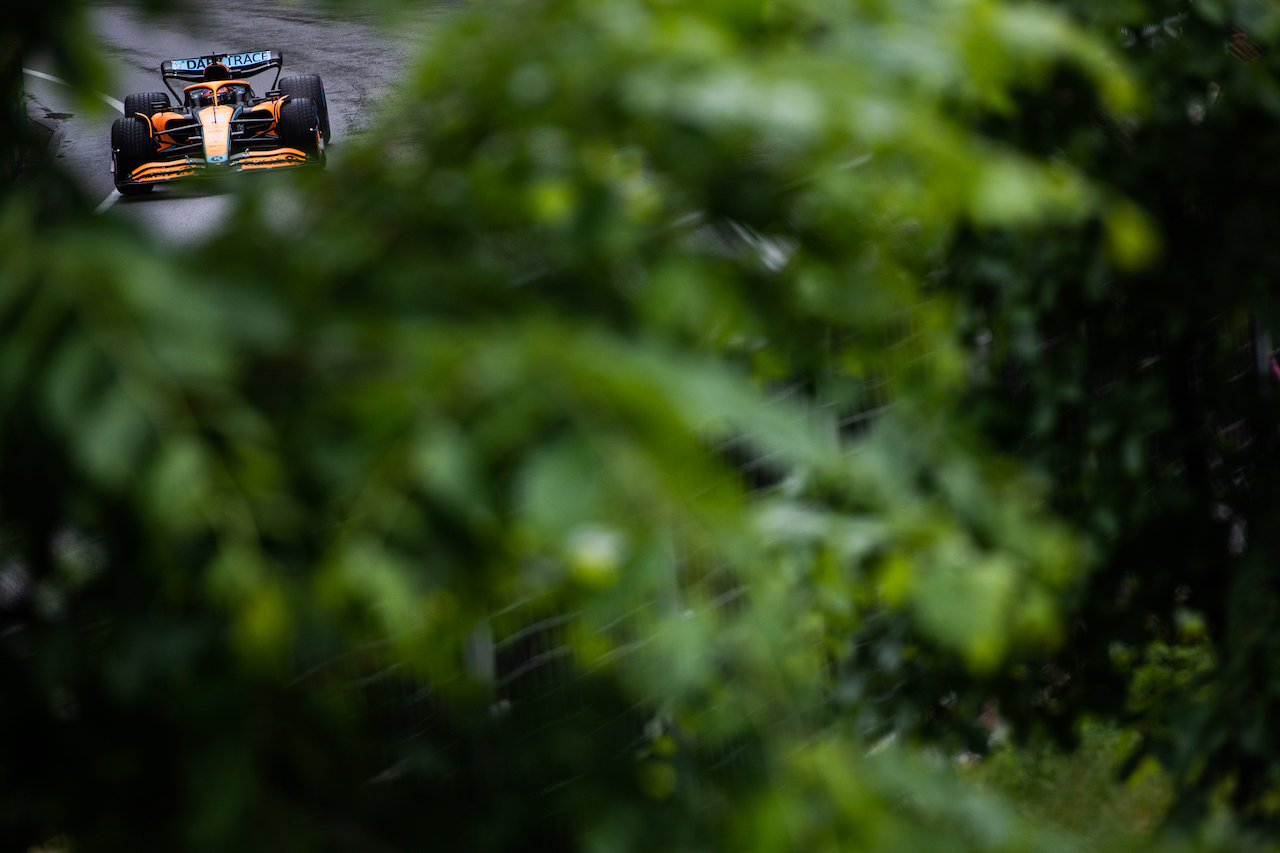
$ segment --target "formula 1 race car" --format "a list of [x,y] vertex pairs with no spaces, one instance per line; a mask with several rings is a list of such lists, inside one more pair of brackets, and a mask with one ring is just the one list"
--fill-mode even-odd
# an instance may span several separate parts
[[[127,195],[149,192],[156,184],[196,175],[211,175],[223,171],[245,172],[325,164],[325,144],[330,138],[328,109],[322,79],[316,75],[280,76],[284,61],[278,51],[218,54],[163,62],[161,79],[180,104],[172,107],[167,92],[156,92],[128,95],[124,102],[124,117],[115,121],[111,131],[112,169],[116,190]],[[271,90],[259,98],[244,78],[274,69],[277,74]],[[190,83],[179,94],[173,87],[172,79]]]

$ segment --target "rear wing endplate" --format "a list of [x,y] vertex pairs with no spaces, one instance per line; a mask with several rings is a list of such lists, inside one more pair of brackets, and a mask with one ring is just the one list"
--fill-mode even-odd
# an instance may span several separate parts
[[248,77],[274,69],[277,74],[271,88],[278,82],[283,66],[282,54],[277,50],[235,53],[212,54],[198,57],[165,61],[161,66],[161,77],[167,87],[180,102],[182,98],[169,81],[177,80],[189,83],[204,82],[204,69],[217,62],[225,65],[234,77]]

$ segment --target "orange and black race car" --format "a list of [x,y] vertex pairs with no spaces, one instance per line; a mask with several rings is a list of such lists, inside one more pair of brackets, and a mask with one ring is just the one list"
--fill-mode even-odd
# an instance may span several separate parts
[[[326,143],[330,138],[328,110],[322,80],[316,75],[280,76],[284,61],[278,51],[217,54],[162,63],[161,79],[179,103],[174,107],[165,91],[127,95],[123,118],[114,121],[111,134],[112,168],[116,189],[124,195],[149,192],[157,183],[222,171],[254,171],[324,164]],[[270,91],[258,98],[245,78],[271,70],[277,75]],[[173,88],[173,80],[189,83],[179,92]]]

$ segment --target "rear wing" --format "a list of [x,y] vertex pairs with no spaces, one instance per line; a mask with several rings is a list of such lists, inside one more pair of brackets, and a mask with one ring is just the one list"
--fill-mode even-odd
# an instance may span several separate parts
[[212,54],[193,58],[164,61],[161,66],[161,77],[169,91],[181,102],[181,96],[169,81],[176,80],[191,83],[204,81],[204,71],[210,65],[217,63],[224,64],[234,77],[248,77],[274,69],[276,74],[272,89],[278,81],[283,67],[281,52],[272,50],[248,52]]

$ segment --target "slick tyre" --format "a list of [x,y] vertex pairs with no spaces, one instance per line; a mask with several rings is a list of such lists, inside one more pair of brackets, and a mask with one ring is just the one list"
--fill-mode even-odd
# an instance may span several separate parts
[[170,104],[168,95],[163,92],[147,92],[127,95],[124,101],[124,112],[126,116],[139,115],[149,117],[159,111],[151,105],[158,103],[163,103],[163,108],[167,109]]
[[291,98],[281,107],[279,119],[279,136],[284,144],[302,151],[310,157],[319,157],[321,135],[316,107],[308,97]]
[[111,134],[113,177],[116,188],[123,195],[136,195],[150,192],[153,188],[153,184],[131,185],[125,183],[133,170],[151,160],[154,152],[154,145],[147,120],[134,115],[118,119],[113,124]]
[[280,80],[277,87],[282,94],[298,98],[309,98],[315,105],[323,138],[326,143],[330,140],[330,124],[326,98],[322,78],[318,75],[309,74],[285,77]]

